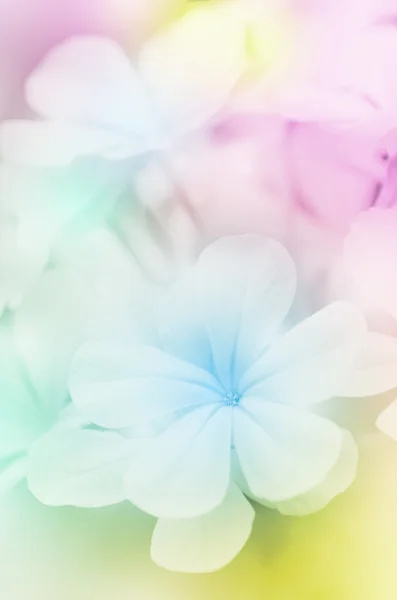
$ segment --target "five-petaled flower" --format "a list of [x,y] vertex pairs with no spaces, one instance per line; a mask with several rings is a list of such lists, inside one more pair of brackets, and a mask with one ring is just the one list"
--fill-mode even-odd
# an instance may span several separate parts
[[[159,518],[152,541],[152,556],[157,563],[172,569],[186,571],[209,571],[228,563],[241,549],[250,534],[254,512],[246,496],[287,513],[303,513],[318,509],[350,484],[355,474],[357,455],[352,436],[312,410],[315,405],[340,393],[349,382],[365,338],[365,322],[360,312],[349,303],[336,302],[291,328],[285,325],[295,294],[296,278],[293,262],[281,244],[261,236],[245,235],[222,238],[205,249],[189,274],[166,292],[157,309],[157,330],[149,344],[123,341],[84,344],[75,357],[69,382],[72,399],[86,419],[97,425],[95,429],[75,431],[69,441],[70,458],[65,459],[65,441],[51,436],[36,447],[36,472],[30,476],[30,488],[44,503],[63,504],[65,487],[79,487],[83,506],[87,477],[94,481],[99,503],[107,488],[100,475],[113,464],[116,472],[123,474],[126,498],[143,510]],[[72,448],[79,439],[79,456]],[[337,469],[343,453],[342,473]],[[61,456],[61,470],[56,456]]]

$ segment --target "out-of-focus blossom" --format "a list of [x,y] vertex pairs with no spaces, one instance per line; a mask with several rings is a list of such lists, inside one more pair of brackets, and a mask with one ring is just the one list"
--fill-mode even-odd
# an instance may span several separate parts
[[393,80],[388,75],[393,68],[392,58],[397,49],[397,35],[395,29],[387,21],[391,9],[389,0],[378,2],[371,0],[363,6],[355,2],[332,3],[332,9],[324,3],[299,2],[292,0],[282,2],[240,1],[232,3],[240,8],[240,21],[245,22],[250,41],[252,72],[247,77],[236,98],[236,106],[251,110],[265,110],[271,113],[282,114],[291,119],[301,121],[323,121],[346,125],[364,123],[384,132],[396,119],[395,106],[396,92]]
[[322,306],[335,296],[332,278],[343,247],[343,240],[357,214],[373,204],[378,203],[388,164],[382,151],[384,143],[372,135],[353,129],[341,131],[310,123],[290,123],[281,118],[245,113],[218,121],[210,136],[190,144],[189,152],[174,154],[172,158],[173,177],[183,191],[190,205],[197,215],[204,241],[232,233],[255,232],[274,237],[287,247],[298,267],[301,286],[306,290],[305,299],[311,301],[313,309]]
[[387,171],[388,164],[382,152],[382,143],[373,135],[352,129],[336,131],[316,124],[302,123],[287,125],[284,145],[285,175],[289,201],[289,209],[286,233],[284,241],[297,263],[301,280],[306,289],[306,299],[310,299],[314,308],[337,298],[340,292],[338,279],[341,275],[339,267],[345,237],[358,214],[379,202]]
[[[153,537],[152,556],[161,564],[175,570],[204,571],[220,568],[237,554],[249,536],[253,511],[239,489],[254,498],[274,505],[285,511],[302,510],[300,497],[321,487],[308,504],[315,510],[345,488],[354,476],[356,459],[345,460],[341,470],[352,467],[342,474],[337,465],[345,444],[353,444],[350,437],[331,422],[312,413],[309,407],[338,393],[344,384],[362,343],[365,329],[361,315],[349,304],[337,302],[280,336],[280,330],[291,305],[295,291],[295,272],[290,257],[279,244],[260,236],[249,235],[221,239],[206,249],[189,277],[173,286],[160,304],[157,334],[152,338],[154,345],[132,345],[128,342],[87,344],[79,351],[75,360],[70,383],[72,396],[83,417],[92,421],[98,426],[120,431],[118,462],[129,452],[124,438],[135,438],[134,431],[149,426],[150,438],[135,441],[130,448],[130,463],[125,476],[126,492],[130,500],[146,511],[160,518]],[[30,488],[44,502],[51,504],[65,503],[62,487],[63,473],[82,475],[70,440],[71,455],[66,463],[56,436],[50,434],[36,449],[36,471],[30,478]],[[57,470],[55,456],[62,456],[57,479],[48,478],[50,460],[52,473]],[[179,554],[186,536],[191,536],[191,547]],[[208,539],[201,536],[202,526],[212,524]],[[323,484],[335,468],[335,479]],[[106,463],[106,448],[99,455]],[[214,546],[208,554],[202,545]],[[115,460],[110,447],[108,461]],[[229,532],[222,542],[218,536]],[[283,507],[284,501],[297,500]]]
[[29,105],[44,120],[7,122],[1,126],[1,147],[4,155],[18,160],[39,164],[65,164],[80,156],[95,155],[114,160],[129,158],[155,150],[164,150],[187,134],[202,127],[221,108],[245,65],[244,44],[244,32],[223,8],[202,8],[192,10],[168,28],[163,30],[143,44],[135,67],[114,40],[101,37],[73,38],[50,53],[26,83],[26,97]]
[[[3,317],[0,341],[2,364],[0,374],[1,399],[0,420],[2,434],[0,472],[0,492],[5,493],[20,480],[35,472],[35,445],[51,431],[61,444],[68,431],[72,431],[78,446],[80,430],[86,423],[70,403],[68,388],[68,376],[72,357],[82,340],[128,332],[129,338],[144,329],[144,314],[149,295],[129,256],[110,233],[100,228],[84,235],[80,241],[74,239],[58,258],[58,264],[39,278],[10,321],[7,316]],[[86,481],[85,497],[88,507],[96,503],[95,481],[99,479],[108,490],[108,498],[102,498],[105,504],[117,502],[125,498],[122,486],[121,469],[117,474],[113,465],[111,470],[96,470],[96,480]],[[91,430],[86,434],[94,445],[97,439],[112,442],[113,435]],[[64,484],[63,493],[70,503],[74,502],[74,489]],[[117,317],[120,310],[124,316],[121,323]],[[112,286],[107,285],[111,276]]]
[[15,117],[26,115],[27,109],[23,96],[23,85],[26,78],[52,47],[72,35],[81,34],[109,33],[113,30],[109,25],[98,19],[98,11],[94,9],[98,0],[88,0],[82,3],[77,0],[59,0],[55,3],[51,3],[46,0],[1,0],[0,9],[0,119]]
[[224,235],[242,233],[260,233],[278,239],[285,239],[288,220],[289,202],[288,175],[286,165],[285,132],[286,126],[284,120],[262,116],[236,115],[233,119],[221,121],[213,129],[210,136],[198,139],[190,145],[189,152],[176,152],[172,158],[172,166],[174,178],[182,188],[190,204],[199,217],[205,239],[213,239]]
[[117,181],[108,177],[109,173],[96,164],[74,165],[68,168],[41,169],[32,167],[9,164],[3,164],[0,169],[0,315],[6,307],[13,309],[18,306],[43,272],[55,259],[57,248],[82,230],[92,227],[101,222],[110,211],[119,190]]

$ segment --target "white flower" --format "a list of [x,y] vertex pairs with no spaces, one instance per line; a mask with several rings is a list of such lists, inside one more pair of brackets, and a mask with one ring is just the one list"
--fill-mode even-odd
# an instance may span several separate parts
[[95,155],[114,160],[132,157],[168,147],[186,134],[204,126],[207,122],[222,106],[245,66],[244,46],[245,42],[244,31],[230,11],[221,6],[194,8],[167,29],[160,32],[143,46],[134,66],[115,41],[98,36],[72,38],[53,50],[28,80],[26,86],[26,98],[29,105],[43,120],[5,122],[1,128],[1,149],[3,154],[14,159],[36,164],[65,164],[80,156]]
[[[339,393],[347,382],[365,335],[365,326],[360,313],[348,303],[334,303],[282,335],[281,328],[295,295],[295,270],[289,255],[278,243],[256,235],[226,237],[206,248],[188,279],[177,283],[162,300],[158,316],[158,330],[150,346],[128,342],[128,335],[115,343],[89,343],[81,348],[74,361],[70,382],[72,398],[86,420],[113,431],[114,443],[101,447],[80,433],[79,454],[73,451],[74,437],[69,440],[70,457],[65,459],[65,442],[52,434],[35,448],[35,470],[29,478],[30,490],[46,504],[65,504],[64,481],[75,487],[75,503],[86,505],[84,479],[94,476],[81,465],[124,465],[126,495],[135,505],[159,518],[153,537],[152,556],[159,564],[178,571],[211,571],[224,565],[240,551],[249,536],[254,512],[243,494],[288,513],[303,514],[320,508],[349,485],[354,476],[357,459],[355,446],[350,435],[328,420],[312,413],[310,407]],[[107,488],[96,487],[98,505],[108,496]],[[147,427],[148,437],[136,437]]]

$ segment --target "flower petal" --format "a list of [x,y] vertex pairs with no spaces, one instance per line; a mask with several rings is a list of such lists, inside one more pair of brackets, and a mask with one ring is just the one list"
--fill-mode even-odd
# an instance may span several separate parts
[[28,483],[30,490],[42,503],[53,506],[73,505],[83,507],[100,507],[118,503],[126,499],[123,489],[123,475],[129,464],[133,450],[131,442],[115,433],[92,430],[78,430],[57,428],[36,442],[29,453],[28,474]]
[[29,78],[26,85],[26,99],[31,108],[41,116],[49,119],[94,125],[99,124],[115,130],[141,133],[150,122],[147,98],[140,78],[122,49],[113,39],[99,36],[76,36],[55,47],[45,58]]
[[228,7],[210,5],[196,7],[188,11],[183,17],[166,29],[162,30],[144,44],[139,59],[140,70],[149,87],[154,93],[159,114],[163,114],[163,121],[167,134],[176,134],[198,127],[221,108],[245,67],[245,27],[235,12]]
[[395,400],[383,411],[382,411],[377,420],[376,424],[379,430],[388,436],[397,441],[397,400]]
[[290,308],[295,291],[296,283],[295,269],[291,259],[286,250],[276,241],[257,235],[242,235],[222,238],[209,246],[201,255],[198,262],[196,275],[197,297],[196,302],[206,328],[211,344],[215,369],[225,388],[229,389],[237,384],[239,376],[260,355],[279,328]]
[[189,573],[203,573],[216,571],[226,565],[237,556],[249,538],[255,513],[251,505],[237,487],[232,485],[221,505],[205,515],[191,519],[158,519],[152,538],[151,553],[152,558],[159,566],[173,571]]
[[210,372],[212,367],[212,353],[208,337],[203,323],[200,319],[196,305],[197,299],[194,277],[192,275],[178,281],[169,288],[162,299],[158,313],[158,332],[161,344],[165,351],[200,367]]
[[269,349],[244,375],[240,383],[241,389],[251,395],[260,396],[274,402],[302,405],[323,401],[338,394],[354,363],[364,339],[365,331],[365,322],[363,316],[354,306],[344,302],[338,302],[328,306],[299,324],[273,344]]
[[336,496],[346,491],[355,479],[358,461],[358,450],[355,442],[352,436],[348,431],[344,431],[343,436],[340,456],[337,462],[320,485],[306,494],[278,504],[276,507],[281,513],[286,515],[303,516],[316,512],[322,509]]
[[332,422],[295,407],[266,402],[259,398],[250,397],[244,399],[240,409],[236,410],[233,428],[233,440],[242,471],[252,493],[256,497],[273,502],[278,502],[293,498],[310,490],[319,485],[338,460],[341,444],[341,430]]
[[205,514],[220,505],[226,494],[230,479],[231,409],[225,407],[217,410],[211,406],[197,409],[189,412],[152,441],[149,441],[143,451],[138,453],[125,478],[126,491],[129,499],[141,509],[156,516],[170,519],[191,518]]
[[374,333],[368,333],[366,337],[364,346],[358,357],[349,377],[341,389],[338,395],[342,397],[364,397],[383,393],[397,386],[397,340],[390,336]]
[[150,346],[117,345],[93,343],[83,346],[78,352],[72,365],[69,383],[72,398],[77,407],[94,422],[103,427],[114,428],[126,427],[164,417],[180,410],[211,403],[220,403],[222,391],[215,379],[208,373],[197,367]]
[[67,165],[80,156],[98,155],[108,158],[124,158],[124,156],[131,156],[135,153],[132,145],[127,144],[127,139],[117,132],[108,131],[104,129],[56,121],[35,121],[14,120],[4,122],[0,127],[0,153],[9,160],[36,166],[52,166]]

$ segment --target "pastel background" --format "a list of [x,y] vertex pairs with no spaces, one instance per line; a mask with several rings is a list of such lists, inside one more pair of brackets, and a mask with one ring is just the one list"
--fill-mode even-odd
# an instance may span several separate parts
[[[6,600],[200,600],[264,600],[395,600],[397,593],[397,444],[375,428],[376,417],[397,395],[393,391],[378,398],[337,401],[325,408],[341,425],[349,428],[356,436],[360,452],[359,476],[350,488],[320,512],[306,517],[287,517],[258,505],[252,537],[237,558],[220,572],[204,575],[184,575],[159,569],[149,558],[150,539],[155,520],[127,503],[102,509],[52,508],[39,504],[22,483],[0,502],[0,598]],[[335,128],[317,119],[304,119],[241,109],[213,130],[211,140],[192,144],[190,154],[176,157],[174,168],[207,240],[233,233],[255,232],[274,236],[285,244],[296,261],[301,279],[296,315],[315,310],[339,295],[343,277],[338,268],[344,240],[359,212],[374,206],[389,207],[397,201],[392,143],[384,134],[393,129],[391,116],[386,108],[380,120],[351,128]],[[106,34],[119,41],[131,55],[148,36],[183,13],[188,3],[180,0],[0,0],[0,120],[32,116],[23,96],[23,83],[51,47],[75,34]],[[352,18],[354,23],[387,14],[395,27],[397,2],[297,1],[278,6],[267,26],[266,34],[269,44],[256,54],[263,63],[286,51],[299,26],[285,12],[292,4],[297,15],[320,11],[334,45],[338,45],[338,26]],[[378,50],[379,62],[363,59],[362,70],[380,98],[387,96],[391,106],[395,90],[385,92],[381,83],[389,77],[397,60],[389,41]],[[142,179],[143,195],[154,203],[162,182],[154,168]],[[196,233],[193,226],[179,243],[194,246]],[[395,335],[393,318],[381,327]],[[177,218],[170,225],[182,230]],[[146,255],[138,240],[136,251]],[[163,273],[162,264],[153,270]]]

